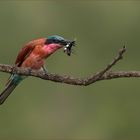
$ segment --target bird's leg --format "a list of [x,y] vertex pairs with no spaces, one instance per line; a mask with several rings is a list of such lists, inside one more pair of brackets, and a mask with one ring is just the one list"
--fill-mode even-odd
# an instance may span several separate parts
[[42,66],[42,68],[45,74],[45,76],[48,72],[47,68],[44,66]]

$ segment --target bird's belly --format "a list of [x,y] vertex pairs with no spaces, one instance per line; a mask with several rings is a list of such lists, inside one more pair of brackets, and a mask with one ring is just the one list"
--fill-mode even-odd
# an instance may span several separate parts
[[44,60],[38,57],[32,56],[30,57],[29,57],[23,62],[22,67],[25,67],[35,69],[40,69],[44,64]]

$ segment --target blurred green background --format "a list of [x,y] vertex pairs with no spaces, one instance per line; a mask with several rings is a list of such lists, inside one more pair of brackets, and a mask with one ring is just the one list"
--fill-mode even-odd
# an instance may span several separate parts
[[[126,43],[127,51],[123,60],[113,67],[113,70],[140,70],[139,54],[140,50],[140,1],[95,1],[89,0],[63,1],[59,0],[47,1],[31,0],[29,1],[0,1],[0,63],[7,64],[14,64],[16,56],[21,47],[29,41],[37,38],[46,37],[50,35],[60,35],[69,39],[77,38],[77,46],[74,48],[75,52],[71,57],[67,57],[62,50],[58,51],[55,55],[51,56],[46,62],[47,69],[51,72],[61,74],[66,74],[78,77],[84,77],[98,71],[108,64],[113,58],[121,47]],[[135,78],[125,79],[118,79],[99,82],[86,87],[82,87],[56,83],[49,81],[42,80],[38,78],[29,77],[19,85],[8,99],[0,108],[0,140],[13,140],[17,139],[24,140],[89,140],[97,139],[100,140],[111,139],[140,139],[140,80]],[[9,74],[0,72],[0,89],[2,91],[9,75]]]

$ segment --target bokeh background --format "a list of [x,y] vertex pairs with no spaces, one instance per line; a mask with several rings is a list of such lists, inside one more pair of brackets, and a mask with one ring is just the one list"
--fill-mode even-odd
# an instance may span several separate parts
[[[77,77],[84,77],[92,74],[101,69],[109,63],[124,44],[127,46],[127,52],[123,60],[113,67],[113,70],[140,70],[140,11],[140,1],[106,1],[78,0],[66,1],[58,0],[48,1],[32,0],[26,1],[0,0],[0,63],[9,64],[14,64],[16,56],[21,47],[29,41],[37,38],[46,37],[50,35],[60,35],[69,39],[77,38],[77,45],[74,49],[74,54],[70,57],[66,56],[62,50],[53,55],[46,61],[46,65],[49,71],[54,73],[71,75]],[[91,140],[96,139],[100,140],[111,139],[140,139],[140,79],[134,78],[127,79],[125,78],[98,82],[92,85],[86,87],[82,87],[56,83],[39,79],[40,78],[29,77],[17,87],[13,93],[8,99],[0,108],[0,140],[13,140],[17,139],[24,140],[79,140]],[[0,90],[2,91],[9,74],[0,72]]]

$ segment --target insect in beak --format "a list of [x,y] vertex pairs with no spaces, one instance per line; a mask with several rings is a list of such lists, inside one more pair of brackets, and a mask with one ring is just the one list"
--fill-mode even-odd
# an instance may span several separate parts
[[75,40],[73,41],[68,41],[65,47],[64,48],[64,53],[66,53],[69,57],[71,55],[72,51],[72,47],[75,46]]

